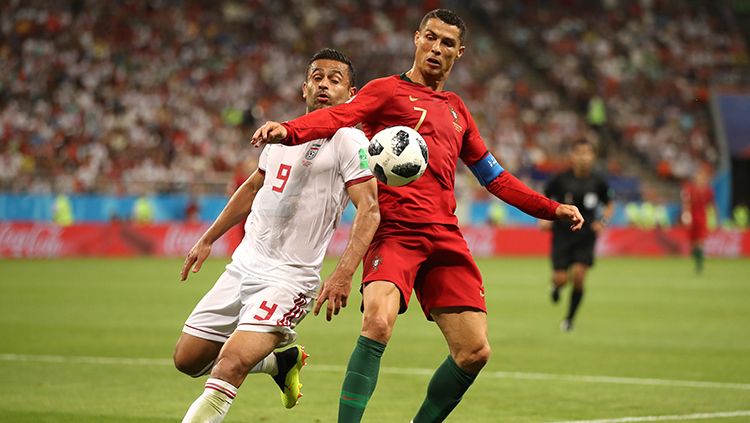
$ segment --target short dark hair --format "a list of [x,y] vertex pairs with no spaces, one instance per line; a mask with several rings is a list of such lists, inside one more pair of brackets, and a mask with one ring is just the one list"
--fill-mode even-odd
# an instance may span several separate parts
[[355,70],[352,63],[348,57],[339,51],[332,48],[323,48],[314,54],[310,59],[306,70],[305,77],[307,79],[309,72],[310,65],[317,60],[331,60],[340,62],[347,65],[348,67],[350,86],[355,88],[356,84],[356,79]]
[[435,18],[440,20],[450,25],[456,26],[459,30],[459,41],[462,46],[467,32],[467,28],[463,20],[453,11],[446,9],[436,9],[427,13],[420,22],[419,30],[422,31],[429,20]]
[[580,146],[587,146],[591,148],[595,153],[597,152],[597,148],[596,144],[592,141],[584,137],[578,137],[571,142],[569,148],[571,152]]

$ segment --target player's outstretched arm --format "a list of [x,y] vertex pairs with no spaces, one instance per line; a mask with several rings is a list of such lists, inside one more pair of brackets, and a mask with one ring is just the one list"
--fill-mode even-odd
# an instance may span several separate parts
[[339,128],[352,127],[368,119],[376,119],[380,109],[385,103],[391,99],[397,84],[397,79],[391,78],[381,78],[372,81],[365,85],[357,94],[345,103],[317,110],[284,123],[268,122],[255,131],[251,139],[251,144],[257,147],[270,143],[281,143],[287,145],[297,145],[317,139],[332,137]]
[[580,230],[584,222],[584,220],[577,207],[572,205],[561,204],[538,193],[527,186],[508,172],[504,170],[485,186],[490,192],[500,199],[530,215],[540,219],[549,220],[565,219],[571,222],[571,230],[576,231]]
[[356,216],[353,223],[350,238],[343,254],[333,272],[324,283],[317,298],[314,310],[314,315],[318,315],[323,303],[327,302],[326,320],[330,321],[333,315],[337,315],[342,307],[346,307],[348,298],[351,288],[352,278],[370,243],[380,222],[380,216],[377,195],[377,182],[372,178],[364,182],[347,187],[349,196],[357,209]]
[[237,224],[246,219],[251,210],[252,204],[257,193],[263,185],[264,179],[264,173],[257,169],[237,190],[231,197],[227,204],[217,218],[192,248],[187,255],[180,274],[180,280],[185,282],[191,268],[193,273],[198,272],[206,258],[210,255],[212,244],[232,227]]
[[498,198],[532,216],[540,219],[549,220],[566,219],[572,222],[571,230],[577,231],[583,226],[583,219],[576,206],[568,205],[563,205],[540,194],[530,188],[501,167],[491,153],[486,152],[482,158],[468,166],[482,186]]
[[288,133],[285,127],[280,122],[269,121],[257,129],[251,138],[251,144],[257,147],[261,147],[264,144],[276,144],[287,138]]

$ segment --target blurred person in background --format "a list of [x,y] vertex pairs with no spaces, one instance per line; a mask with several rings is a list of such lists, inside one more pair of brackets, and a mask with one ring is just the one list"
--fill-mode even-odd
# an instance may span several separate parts
[[575,316],[584,295],[584,283],[587,272],[594,264],[594,253],[597,236],[606,226],[614,210],[610,189],[605,177],[594,170],[596,151],[593,143],[585,139],[579,139],[570,146],[570,158],[571,168],[553,177],[546,186],[545,194],[554,200],[575,205],[580,211],[584,219],[584,224],[581,230],[577,232],[570,231],[567,225],[558,221],[553,222],[543,221],[540,224],[543,229],[552,230],[552,251],[551,256],[553,268],[551,299],[556,305],[559,301],[561,289],[571,280],[573,285],[568,311],[560,329],[566,332],[572,330]]
[[149,224],[153,222],[154,218],[154,208],[153,201],[150,195],[143,194],[137,197],[133,205],[132,214],[132,220],[138,224]]
[[734,227],[741,230],[744,230],[748,228],[750,221],[750,210],[747,205],[737,205],[733,210],[733,219]]
[[74,222],[74,217],[72,204],[70,198],[66,194],[60,193],[55,198],[53,204],[53,222],[59,226],[71,226]]
[[695,266],[695,272],[700,275],[703,271],[704,265],[704,249],[703,244],[708,232],[708,208],[714,204],[714,194],[710,185],[710,171],[706,165],[699,167],[692,179],[685,184],[682,190],[681,196],[682,200],[682,210],[681,219],[683,224],[687,227],[691,246],[691,254],[693,258]]

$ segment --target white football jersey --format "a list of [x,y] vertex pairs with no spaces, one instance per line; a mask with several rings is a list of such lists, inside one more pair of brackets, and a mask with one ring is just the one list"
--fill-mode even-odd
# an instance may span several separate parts
[[270,282],[286,280],[319,280],[319,274],[327,247],[342,213],[349,201],[346,187],[373,178],[368,166],[366,149],[369,143],[363,132],[354,128],[341,128],[329,139],[322,139],[295,146],[267,145],[262,152],[259,161],[259,169],[265,172],[264,184],[255,197],[251,212],[245,224],[246,235],[232,256],[233,261],[228,267],[265,279]]

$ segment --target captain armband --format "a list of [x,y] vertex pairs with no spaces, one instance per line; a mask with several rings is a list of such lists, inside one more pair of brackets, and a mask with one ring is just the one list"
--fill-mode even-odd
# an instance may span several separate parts
[[485,186],[499,176],[504,170],[499,164],[492,154],[488,152],[484,157],[472,165],[468,166],[471,171],[480,183],[482,187]]

